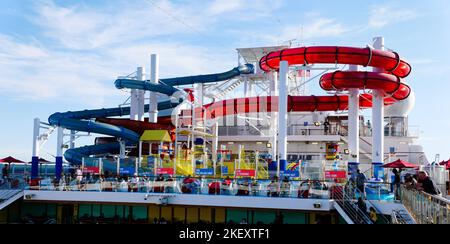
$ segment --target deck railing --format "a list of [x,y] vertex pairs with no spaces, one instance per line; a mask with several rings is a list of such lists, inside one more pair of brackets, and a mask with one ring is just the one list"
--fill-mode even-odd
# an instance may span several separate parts
[[431,195],[426,193],[408,189],[403,186],[402,185],[400,193],[401,195],[401,200],[404,205],[412,215],[415,220],[419,224],[450,224],[450,200],[443,198],[443,197]]

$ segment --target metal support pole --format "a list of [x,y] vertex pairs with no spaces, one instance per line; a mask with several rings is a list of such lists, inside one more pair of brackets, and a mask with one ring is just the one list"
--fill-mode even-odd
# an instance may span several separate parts
[[[277,159],[278,151],[277,135],[278,129],[278,121],[277,116],[278,118],[278,113],[272,111],[275,111],[275,106],[272,102],[271,117],[271,132],[273,133],[271,137],[272,154],[273,160],[274,161],[278,162],[278,157]],[[273,71],[272,76],[271,84],[270,88],[271,92],[270,94],[272,98],[278,96],[279,94],[278,77],[278,73]],[[279,174],[278,169],[278,165],[277,168],[277,175]]]
[[75,148],[76,132],[77,131],[71,130],[70,133],[70,140],[69,149],[73,149]]
[[217,154],[219,142],[218,131],[218,122],[216,121],[213,127],[213,135],[212,152],[213,164],[214,172],[214,176],[216,176],[216,171],[218,155]]
[[32,179],[34,179],[38,177],[39,173],[39,145],[40,125],[40,120],[39,118],[35,118],[34,120],[33,135],[33,147],[32,156],[31,175]]
[[139,141],[139,149],[138,147],[139,151],[139,167],[142,167],[142,159],[143,161],[142,152],[143,142],[141,141]]
[[[356,171],[359,166],[359,149],[360,145],[359,144],[360,140],[359,135],[359,111],[360,107],[359,102],[359,90],[356,88],[349,89],[348,115],[349,117],[348,122],[349,126],[348,135],[348,145],[350,153],[350,158],[348,164],[348,170],[352,178],[356,177]],[[358,65],[349,65],[349,71],[358,71]]]
[[63,169],[63,153],[64,141],[63,143],[64,135],[64,128],[60,127],[58,127],[57,132],[57,149],[55,167],[55,176],[57,180],[59,180],[61,176]]
[[[150,103],[149,118],[149,122],[153,123],[157,123],[158,119],[158,108],[157,93],[155,92],[150,92]],[[151,82],[155,83],[159,83],[159,55],[155,54],[151,54]]]
[[[133,120],[139,121],[143,121],[144,117],[145,97],[145,91],[138,90],[136,89],[132,89],[131,92],[131,100],[130,115],[130,119]],[[136,79],[140,81],[145,81],[145,69],[142,67],[138,67],[136,73]]]
[[[374,178],[379,178],[378,171],[379,166],[384,163],[384,130],[383,126],[384,118],[384,92],[381,90],[373,90],[373,107],[372,111],[373,129],[372,163],[373,165],[373,174]],[[384,37],[375,37],[374,40],[374,48],[380,50],[384,50]],[[380,72],[384,73],[386,71],[378,68],[374,68],[374,72]]]
[[278,117],[279,122],[278,127],[278,132],[279,156],[277,174],[280,178],[280,171],[285,171],[287,162],[287,122],[288,116],[287,112],[288,102],[288,93],[287,89],[288,81],[289,63],[286,61],[282,61],[280,64],[279,92]]

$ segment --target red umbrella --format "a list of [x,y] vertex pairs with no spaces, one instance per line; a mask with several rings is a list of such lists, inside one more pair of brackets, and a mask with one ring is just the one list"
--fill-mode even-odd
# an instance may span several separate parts
[[13,157],[10,156],[2,159],[0,159],[0,163],[24,163],[26,163]]
[[[45,159],[41,158],[40,157],[38,162],[41,163],[45,163],[43,164],[48,163],[53,163]],[[30,165],[32,162],[29,162]]]
[[397,168],[401,169],[408,168],[418,168],[419,166],[399,159],[395,161],[387,164],[383,165],[384,168]]
[[444,161],[440,163],[440,165],[445,166],[446,166],[446,169],[449,170],[450,168],[450,160],[446,161]]

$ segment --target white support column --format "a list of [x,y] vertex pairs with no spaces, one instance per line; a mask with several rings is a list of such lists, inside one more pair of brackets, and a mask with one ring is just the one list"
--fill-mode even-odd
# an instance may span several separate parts
[[132,89],[130,93],[131,97],[130,102],[130,120],[138,120],[138,90],[134,89]]
[[120,146],[120,153],[119,155],[120,159],[125,159],[126,155],[126,145],[124,140],[119,140]]
[[56,153],[56,157],[62,157],[63,155],[63,149],[64,145],[63,144],[64,132],[64,128],[60,127],[58,127],[57,130],[57,144]]
[[143,142],[141,141],[139,141],[139,146],[138,151],[139,149],[139,156],[138,154],[139,158],[139,167],[142,167],[142,161],[143,157],[142,156]]
[[[153,123],[157,123],[158,119],[158,108],[157,93],[153,92],[150,92],[150,103],[149,118],[149,122]],[[154,83],[159,83],[159,55],[155,54],[151,54],[151,77],[150,81]]]
[[[194,85],[194,105],[195,103],[193,114],[197,107],[201,109],[203,106],[203,91],[204,85],[201,83],[199,83]],[[203,117],[202,116],[198,116],[198,119],[196,114],[194,117],[193,115],[193,125],[195,125],[194,127],[201,125],[205,124],[201,122]],[[198,114],[200,115],[202,114]]]
[[[142,121],[143,121],[144,117],[145,97],[145,91],[137,90],[138,89],[135,89],[131,90],[131,99],[130,118],[131,120]],[[143,81],[144,83],[145,79],[145,69],[142,67],[138,67],[136,73],[136,80]]]
[[60,127],[58,127],[57,132],[57,149],[55,161],[55,177],[59,180],[63,171],[63,155],[64,141],[63,143],[64,137],[64,128]]
[[280,64],[279,92],[278,117],[278,137],[279,153],[278,168],[277,172],[280,177],[280,171],[285,171],[286,166],[287,162],[287,120],[288,116],[287,112],[288,102],[288,90],[287,92],[288,81],[289,63],[286,61],[282,61]]
[[[278,122],[278,113],[274,112],[275,106],[273,102],[271,106],[272,106],[271,119],[271,132],[273,133],[271,137],[272,150],[272,154],[273,160],[277,160],[277,154],[278,150],[277,142]],[[277,97],[279,95],[278,90],[278,73],[273,71],[270,89],[271,90],[270,95],[273,99],[273,97]]]
[[[384,122],[384,92],[381,90],[373,90],[373,107],[372,111],[373,131],[372,135],[373,139],[372,152],[372,160],[374,171],[374,177],[378,178],[377,166],[384,163],[384,130],[383,126]],[[384,37],[375,37],[374,40],[374,48],[380,50],[384,50]],[[385,72],[385,70],[377,68],[374,68],[374,72]]]
[[40,119],[35,117],[34,121],[33,132],[33,144],[32,155],[31,176],[33,179],[38,177],[39,173],[39,161],[40,147],[39,143],[40,129]]
[[32,156],[35,157],[39,157],[40,150],[39,145],[40,126],[40,120],[39,118],[35,118],[34,120],[33,135],[33,147]]
[[219,142],[218,131],[218,123],[217,120],[213,126],[213,136],[214,136],[212,144],[212,155],[214,172],[214,176],[216,176],[216,170],[218,154],[217,154]]
[[[356,88],[349,89],[348,112],[348,145],[351,156],[349,163],[353,163],[358,164],[359,162],[359,90],[360,89]],[[349,71],[358,71],[358,65],[350,65]]]
[[73,149],[75,148],[76,132],[77,131],[71,130],[70,133],[70,140],[69,149]]
[[[359,165],[359,150],[360,146],[359,129],[359,111],[360,107],[359,102],[360,95],[359,94],[359,89],[355,88],[349,89],[348,116],[349,116],[348,121],[349,126],[348,135],[348,145],[350,153],[350,158],[348,164],[349,171],[352,177],[356,177],[356,170]],[[349,65],[349,71],[357,71],[359,70],[357,65]]]

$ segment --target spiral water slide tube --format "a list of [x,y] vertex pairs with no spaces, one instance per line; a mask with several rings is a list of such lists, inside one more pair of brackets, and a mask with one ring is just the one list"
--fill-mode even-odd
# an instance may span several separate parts
[[[107,135],[119,138],[125,141],[127,145],[135,145],[139,141],[140,135],[133,131],[119,126],[94,121],[93,119],[115,117],[120,117],[130,115],[130,107],[122,107],[118,108],[113,108],[60,113],[55,113],[49,117],[49,124],[71,130]],[[120,79],[115,82],[117,88],[121,89],[125,88],[145,90],[161,93],[170,96],[179,91],[181,91],[172,86],[186,85],[197,83],[205,83],[218,82],[234,78],[243,74],[250,74],[254,72],[254,67],[250,64],[246,64],[224,73],[166,79],[162,79],[160,84],[156,84],[143,81]],[[81,164],[83,157],[87,157],[93,155],[118,152],[121,148],[118,142],[109,144],[88,146],[67,150],[64,155],[65,159],[69,162],[77,165]],[[158,104],[158,111],[174,108],[182,102],[182,98],[175,102],[171,101],[162,102]],[[147,104],[144,109],[146,113],[150,110]]]
[[[320,87],[327,91],[344,91],[353,88],[365,90],[381,89],[385,94],[385,105],[391,105],[397,101],[403,100],[409,97],[412,89],[402,80],[411,73],[411,66],[406,62],[395,52],[376,50],[369,48],[341,47],[333,46],[319,46],[317,47],[306,47],[287,49],[270,53],[260,60],[260,68],[266,72],[277,71],[281,61],[288,61],[289,65],[328,64],[339,64],[358,65],[383,69],[386,72],[337,71],[323,75],[320,80]],[[278,110],[278,97],[254,97],[252,98],[240,98],[222,101],[210,104],[196,110],[196,116],[204,116],[208,119],[234,114],[269,112],[274,112]],[[344,95],[337,96],[288,96],[288,112],[340,111],[348,109],[348,96]],[[365,92],[360,97],[360,108],[372,108],[372,94]]]

